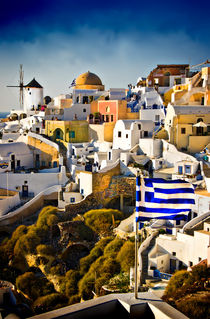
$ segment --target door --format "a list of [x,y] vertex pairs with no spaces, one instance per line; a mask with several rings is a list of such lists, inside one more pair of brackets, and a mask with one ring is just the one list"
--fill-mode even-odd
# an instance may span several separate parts
[[11,155],[11,170],[15,170],[15,155]]
[[22,185],[22,197],[28,197],[28,186],[26,185]]

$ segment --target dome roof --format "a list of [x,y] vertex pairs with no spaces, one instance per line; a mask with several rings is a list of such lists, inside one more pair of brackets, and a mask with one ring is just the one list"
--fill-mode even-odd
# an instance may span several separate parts
[[76,80],[76,85],[102,85],[101,79],[95,74],[88,71],[88,72],[81,74]]

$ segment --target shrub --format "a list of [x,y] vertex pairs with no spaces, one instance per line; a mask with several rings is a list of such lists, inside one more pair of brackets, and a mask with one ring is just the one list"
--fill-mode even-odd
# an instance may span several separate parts
[[55,254],[55,250],[51,245],[47,245],[41,244],[37,246],[36,249],[37,253],[41,255],[54,256]]
[[36,313],[40,313],[49,311],[63,307],[67,305],[68,303],[68,299],[65,295],[58,293],[53,293],[42,297],[40,297],[34,302],[33,306]]
[[120,263],[121,267],[121,270],[124,272],[128,272],[130,271],[130,267],[133,267],[135,262],[135,244],[127,240],[121,248],[117,256],[116,260]]
[[177,271],[171,278],[165,290],[165,294],[164,294],[166,297],[167,298],[175,297],[177,294],[177,292],[179,296],[180,292],[177,290],[182,287],[183,287],[184,283],[189,279],[189,276],[191,276],[190,272],[189,272],[185,270],[180,270],[182,271]]
[[91,251],[89,255],[80,259],[80,272],[82,275],[86,273],[89,269],[91,264],[99,257],[103,255],[104,247],[105,249],[106,245],[113,239],[111,237],[107,237],[100,240]]
[[19,255],[25,255],[29,253],[34,253],[36,249],[36,246],[40,244],[40,239],[35,233],[31,232],[22,236],[16,243],[14,249],[14,253],[16,256]]
[[124,243],[124,241],[123,240],[119,238],[116,238],[112,241],[105,247],[104,252],[104,256],[106,257],[110,257],[115,258],[117,255],[120,249]]
[[69,297],[73,296],[74,295],[78,294],[78,284],[80,277],[80,275],[78,271],[75,271],[71,270],[67,272],[65,278],[65,294]]
[[85,222],[87,225],[89,227],[95,232],[101,235],[108,235],[110,234],[114,224],[120,223],[118,222],[123,219],[123,213],[118,210],[110,209],[99,209],[97,210],[91,210],[88,212],[84,214]]
[[93,273],[87,273],[79,282],[79,293],[81,297],[85,300],[92,299],[93,295],[94,288],[95,284],[95,274]]
[[48,294],[54,291],[54,286],[48,281],[44,278],[42,278],[36,277],[34,273],[30,272],[27,272],[17,277],[16,282],[17,289],[21,290],[23,293],[27,295],[30,299],[35,300],[40,296],[43,296],[44,294]]
[[200,296],[197,295],[193,296],[189,297],[191,298],[186,298],[179,300],[176,304],[178,310],[185,314],[188,317],[192,319],[206,319],[210,318],[210,317],[209,296]]
[[80,303],[80,301],[81,297],[77,294],[78,295],[74,295],[69,298],[69,300],[68,304],[70,305],[78,303]]

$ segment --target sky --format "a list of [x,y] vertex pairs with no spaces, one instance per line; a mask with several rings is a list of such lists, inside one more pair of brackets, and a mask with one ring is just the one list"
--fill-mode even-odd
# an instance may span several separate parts
[[29,83],[34,77],[44,88],[44,96],[48,95],[52,97],[70,92],[69,87],[73,79],[78,77],[82,73],[89,71],[99,75],[106,89],[113,88],[127,88],[129,83],[135,84],[140,76],[146,77],[157,64],[171,64],[188,63],[192,65],[203,62],[210,58],[210,25],[209,21],[210,9],[210,1],[180,0],[173,1],[157,0],[143,1],[139,0],[121,1],[117,0],[95,1],[73,0],[47,0],[25,1],[8,0],[1,1],[0,10],[0,112],[19,107],[19,88],[8,88],[7,85],[18,85],[19,77],[19,66],[23,63],[24,75],[24,84]]

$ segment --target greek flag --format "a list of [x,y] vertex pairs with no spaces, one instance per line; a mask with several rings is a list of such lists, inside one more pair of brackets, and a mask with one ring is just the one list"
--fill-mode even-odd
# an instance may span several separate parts
[[76,78],[74,79],[73,80],[69,88],[76,86]]
[[195,203],[194,187],[189,183],[185,181],[181,180],[166,180],[159,178],[146,178],[142,180],[140,186],[140,176],[137,176],[136,181],[136,222],[140,221],[144,221],[152,219],[187,219],[187,215],[192,208]]

